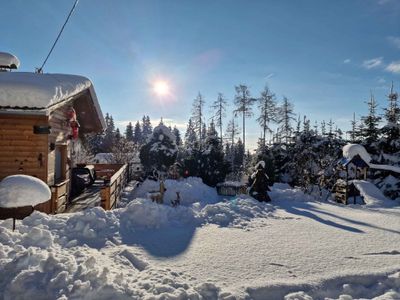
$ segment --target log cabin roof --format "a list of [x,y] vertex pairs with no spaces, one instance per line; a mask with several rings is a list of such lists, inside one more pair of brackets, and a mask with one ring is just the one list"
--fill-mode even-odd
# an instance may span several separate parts
[[24,72],[0,72],[0,113],[28,115],[33,114],[39,114],[48,115],[53,111],[60,107],[73,102],[81,123],[82,128],[84,132],[102,131],[105,127],[105,122],[103,116],[92,82],[87,78],[82,76],[62,74],[43,74]]

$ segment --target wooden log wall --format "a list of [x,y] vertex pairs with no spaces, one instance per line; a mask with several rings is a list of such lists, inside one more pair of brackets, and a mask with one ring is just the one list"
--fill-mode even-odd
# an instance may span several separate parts
[[[71,106],[66,105],[52,112],[49,117],[49,124],[51,127],[51,132],[49,135],[49,146],[50,148],[50,144],[54,144],[55,147],[63,145],[66,147],[60,151],[64,151],[64,158],[62,162],[63,167],[62,172],[63,172],[62,181],[70,178],[70,167],[68,163],[68,159],[70,159],[70,142],[69,137],[71,130],[67,118],[67,113],[70,107]],[[48,176],[47,181],[49,185],[53,185],[57,183],[54,176],[55,176],[56,150],[50,150],[49,147],[48,157],[49,164],[48,165]]]
[[48,120],[46,116],[26,116],[4,115],[0,115],[0,179],[10,175],[22,174],[34,176],[46,182],[47,182],[47,168],[48,134],[34,134],[33,127],[36,125],[47,125]]

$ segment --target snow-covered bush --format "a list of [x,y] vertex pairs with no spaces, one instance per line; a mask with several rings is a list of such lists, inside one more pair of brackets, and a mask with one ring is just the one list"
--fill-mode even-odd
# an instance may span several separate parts
[[161,124],[154,128],[153,133],[149,141],[144,145],[142,147],[140,151],[140,159],[146,171],[149,172],[154,169],[165,172],[169,169],[167,168],[172,165],[176,160],[178,150],[175,141],[176,138],[169,129],[169,128],[162,124]]

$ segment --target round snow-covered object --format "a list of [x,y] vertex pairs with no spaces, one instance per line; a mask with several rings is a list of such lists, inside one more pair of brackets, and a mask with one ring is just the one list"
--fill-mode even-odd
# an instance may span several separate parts
[[0,207],[4,207],[8,208],[12,207],[33,206],[42,203],[47,202],[51,197],[51,191],[47,184],[41,180],[35,177],[26,175],[13,175],[5,178],[0,182]]
[[0,67],[13,69],[17,69],[19,67],[20,63],[19,59],[16,56],[9,53],[4,52],[0,52]]

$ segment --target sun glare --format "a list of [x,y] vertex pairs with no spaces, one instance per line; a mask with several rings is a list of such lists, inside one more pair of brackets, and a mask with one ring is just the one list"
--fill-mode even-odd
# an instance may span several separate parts
[[163,81],[159,80],[161,81],[156,81],[153,85],[153,90],[156,94],[160,96],[164,96],[170,93],[170,88],[167,82]]

